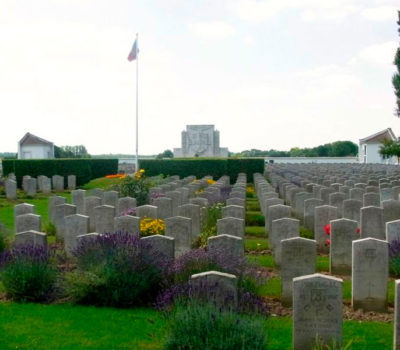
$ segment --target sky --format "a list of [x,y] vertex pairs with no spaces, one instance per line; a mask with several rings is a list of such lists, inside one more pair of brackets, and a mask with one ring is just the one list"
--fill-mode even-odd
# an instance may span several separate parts
[[288,150],[293,147],[311,147],[339,140],[356,141],[389,127],[400,137],[400,119],[394,116],[395,100],[391,79],[395,71],[393,60],[399,41],[397,19],[399,0],[116,0],[0,0],[0,152],[16,152],[18,142],[28,131],[59,146],[84,144],[90,154],[135,153],[136,62],[128,62],[127,57],[138,32],[139,39],[139,154],[150,155],[181,146],[181,133],[189,124],[214,124],[220,132],[220,145],[234,152],[252,148]]

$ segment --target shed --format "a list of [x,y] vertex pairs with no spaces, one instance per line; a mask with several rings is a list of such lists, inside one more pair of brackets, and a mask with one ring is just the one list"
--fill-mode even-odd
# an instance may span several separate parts
[[379,153],[380,146],[382,145],[381,142],[385,139],[394,140],[392,141],[398,140],[391,128],[388,128],[383,130],[372,135],[366,137],[359,140],[359,163],[368,163],[391,164],[398,164],[397,157],[392,157],[385,160]]
[[27,132],[23,137],[18,143],[18,159],[49,159],[54,158],[54,144],[51,142],[46,140]]

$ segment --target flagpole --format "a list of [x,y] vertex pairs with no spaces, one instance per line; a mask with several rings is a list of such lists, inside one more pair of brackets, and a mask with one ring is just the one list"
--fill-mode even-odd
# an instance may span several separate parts
[[138,150],[138,63],[139,59],[138,54],[138,33],[136,33],[136,154],[135,167],[135,171],[138,172],[139,170]]

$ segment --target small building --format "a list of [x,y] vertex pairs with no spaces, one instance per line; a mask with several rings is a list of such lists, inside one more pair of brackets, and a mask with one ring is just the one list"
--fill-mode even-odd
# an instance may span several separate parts
[[49,159],[54,158],[54,144],[51,142],[43,139],[28,132],[23,137],[18,143],[18,159]]
[[379,154],[379,150],[381,146],[384,139],[393,140],[394,142],[397,138],[390,127],[386,129],[374,134],[359,140],[359,163],[368,163],[391,164],[398,164],[398,160],[397,157],[393,157],[385,159]]
[[186,157],[228,157],[228,148],[220,148],[220,135],[218,130],[215,130],[215,125],[186,125],[186,131],[182,131],[181,139],[182,147],[180,148],[174,148],[173,152],[175,158]]

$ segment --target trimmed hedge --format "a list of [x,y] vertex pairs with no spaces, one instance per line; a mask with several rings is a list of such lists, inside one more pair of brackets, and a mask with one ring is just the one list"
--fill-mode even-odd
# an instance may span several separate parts
[[257,172],[262,173],[264,172],[264,159],[260,158],[237,158],[239,159],[221,158],[214,159],[206,158],[193,158],[181,159],[177,159],[165,159],[161,160],[153,159],[140,160],[140,167],[146,171],[146,175],[151,176],[156,176],[162,174],[166,176],[169,175],[178,175],[182,178],[187,176],[194,175],[199,178],[209,175],[216,179],[224,175],[229,175],[232,183],[236,181],[238,174],[242,172],[247,174],[247,182],[253,182],[253,174]]
[[95,178],[104,177],[105,175],[118,173],[118,159],[31,159],[29,160],[3,160],[2,163],[4,176],[6,176],[10,173],[14,173],[16,175],[18,186],[21,186],[23,176],[28,175],[35,177],[42,175],[50,177],[54,175],[59,175],[64,176],[65,182],[68,175],[76,175],[78,187],[86,183]]

